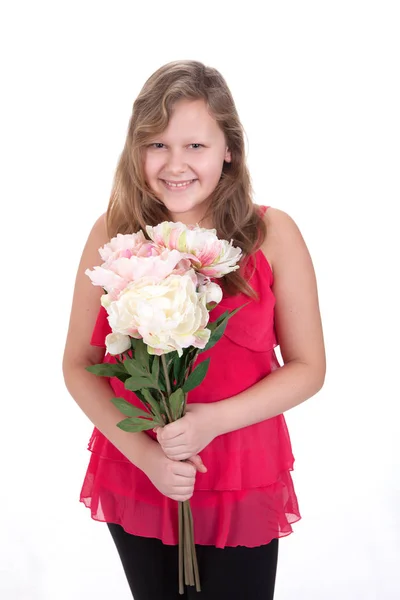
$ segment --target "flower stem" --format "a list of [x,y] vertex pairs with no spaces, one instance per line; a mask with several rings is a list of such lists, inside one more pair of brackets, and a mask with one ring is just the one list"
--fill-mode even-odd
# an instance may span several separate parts
[[191,508],[188,500],[187,510],[190,530],[191,548],[192,560],[194,572],[196,591],[199,592],[201,591],[199,571],[198,566],[196,553],[196,549],[194,541],[194,529],[193,518]]
[[184,563],[183,556],[183,531],[184,527],[183,514],[183,502],[179,502],[179,561],[179,594],[183,595],[185,591],[184,587],[183,568]]
[[164,394],[161,393],[162,401],[165,411],[170,423],[174,422],[173,421],[173,420],[168,407]]
[[[189,362],[185,375],[185,382],[193,370],[194,364],[199,353],[199,352],[197,349]],[[184,393],[184,400],[182,410],[182,417],[185,413],[188,393]]]
[[194,586],[193,564],[192,559],[191,536],[190,525],[188,513],[187,509],[188,507],[188,501],[185,501],[184,506],[184,553],[185,581],[186,585]]
[[[171,387],[169,379],[168,371],[165,356],[165,354],[161,354],[161,361],[164,373],[166,387],[167,389],[167,394],[168,398],[170,397],[171,393]],[[174,421],[173,420],[169,410],[168,407],[167,403],[165,399],[164,394],[162,394],[162,401],[168,418],[170,423]]]
[[161,357],[161,361],[164,373],[167,390],[168,398],[171,394],[171,389],[168,372],[166,361],[165,354],[162,354]]

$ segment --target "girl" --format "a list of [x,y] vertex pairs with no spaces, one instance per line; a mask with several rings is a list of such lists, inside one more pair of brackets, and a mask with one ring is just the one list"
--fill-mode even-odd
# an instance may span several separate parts
[[[135,600],[181,600],[178,590],[178,500],[191,500],[202,592],[187,587],[184,598],[269,600],[273,598],[278,554],[278,539],[292,532],[291,524],[301,519],[290,473],[294,460],[283,413],[320,391],[325,378],[325,355],[315,275],[308,249],[294,221],[281,210],[253,205],[248,171],[245,162],[243,132],[230,91],[219,72],[193,60],[166,64],[149,78],[135,102],[125,145],[118,166],[107,212],[96,221],[87,240],[78,269],[63,362],[64,377],[69,392],[95,426],[89,445],[91,456],[80,498],[95,520],[106,522],[114,541]],[[223,338],[210,350],[201,354],[199,360],[212,357],[205,381],[189,394],[186,416],[154,432],[126,433],[115,426],[124,417],[109,400],[119,395],[142,407],[135,395],[125,389],[119,380],[97,377],[85,370],[85,366],[105,361],[105,336],[110,332],[104,308],[99,308],[102,289],[92,285],[84,270],[102,262],[97,250],[118,233],[131,233],[169,219],[216,229],[219,237],[229,240],[244,250],[240,269],[223,278],[224,298],[210,314],[212,321],[226,310],[249,303],[229,321]],[[279,344],[284,365],[279,364],[273,349]]]

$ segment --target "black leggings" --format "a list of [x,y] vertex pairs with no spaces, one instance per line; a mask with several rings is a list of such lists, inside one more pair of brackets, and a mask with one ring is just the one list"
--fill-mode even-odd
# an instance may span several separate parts
[[178,594],[178,547],[165,545],[159,539],[139,537],[126,533],[120,525],[107,523],[109,529],[118,551],[127,580],[134,599],[135,600],[273,600],[278,554],[278,538],[266,545],[253,548],[239,546],[220,549],[210,546],[196,546],[202,592],[196,592],[195,587],[185,587],[185,595]]

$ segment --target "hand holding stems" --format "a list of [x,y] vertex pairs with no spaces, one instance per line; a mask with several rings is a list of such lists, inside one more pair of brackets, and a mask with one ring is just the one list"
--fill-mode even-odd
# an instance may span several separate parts
[[162,449],[158,443],[154,441],[154,445],[148,453],[145,462],[144,471],[157,489],[164,495],[176,501],[184,502],[192,497],[194,488],[196,474],[196,470],[202,470],[199,464],[196,468],[194,460],[182,462],[172,460],[166,457]]
[[146,474],[160,492],[174,500],[179,501],[179,593],[184,594],[184,582],[188,585],[195,585],[197,591],[201,591],[199,572],[194,539],[193,518],[189,501],[193,494],[195,484],[196,470],[205,473],[207,469],[198,454],[204,448],[218,435],[215,422],[212,406],[207,404],[185,405],[185,412],[184,416],[162,427],[154,428],[158,442],[156,452],[152,453],[153,460],[149,458]]
[[186,405],[185,415],[181,418],[174,422],[154,429],[157,435],[157,439],[164,452],[166,457],[174,461],[184,461],[188,460],[194,464],[202,472],[206,472],[200,467],[204,466],[198,454],[218,435],[214,413],[212,404],[196,403]]

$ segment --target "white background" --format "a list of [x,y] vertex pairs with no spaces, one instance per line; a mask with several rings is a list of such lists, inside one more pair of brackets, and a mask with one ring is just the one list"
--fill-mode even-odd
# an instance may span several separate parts
[[1,221],[4,282],[1,289],[2,338],[0,562],[0,595],[3,600],[128,600],[130,595],[117,554],[105,525],[93,521],[78,497],[89,457],[86,446],[93,427],[64,388],[61,365],[76,270],[91,225],[107,207],[115,166],[122,150],[132,104],[146,78],[163,63],[177,59],[198,59],[219,69],[229,83],[248,137],[248,157],[257,203],[281,208],[295,219],[312,254],[317,275],[328,362],[326,384],[318,395],[286,414],[296,458],[294,478],[303,518],[291,536],[281,541],[276,600],[392,600],[399,598],[400,524],[399,428],[398,419],[399,296],[395,289],[399,273],[398,222],[394,215],[400,198],[399,2],[365,0],[246,2],[205,1],[187,2],[22,1],[15,1],[1,7]]

